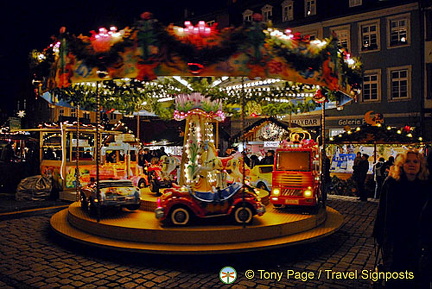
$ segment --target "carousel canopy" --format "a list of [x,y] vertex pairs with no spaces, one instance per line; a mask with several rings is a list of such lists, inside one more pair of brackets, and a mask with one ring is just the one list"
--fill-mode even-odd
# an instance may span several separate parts
[[273,78],[325,87],[332,91],[339,91],[349,94],[360,83],[361,68],[359,62],[351,58],[347,52],[341,49],[336,38],[320,40],[311,40],[307,37],[303,37],[288,30],[282,31],[269,27],[258,19],[246,25],[218,30],[216,25],[209,27],[201,20],[196,26],[186,20],[184,28],[171,25],[166,27],[152,17],[152,13],[144,12],[136,23],[121,30],[101,28],[96,32],[92,30],[89,36],[69,34],[63,26],[53,43],[42,52],[32,51],[32,64],[35,80],[42,92],[56,89],[69,87],[73,84],[120,79],[153,80],[160,76],[208,76],[219,77],[228,76],[255,79]]

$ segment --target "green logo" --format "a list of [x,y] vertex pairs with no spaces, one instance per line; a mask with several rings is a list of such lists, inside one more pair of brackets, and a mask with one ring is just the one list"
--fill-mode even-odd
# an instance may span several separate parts
[[236,270],[233,267],[227,266],[225,267],[224,267],[220,270],[219,275],[220,280],[225,284],[230,284],[234,283],[237,278],[237,274]]

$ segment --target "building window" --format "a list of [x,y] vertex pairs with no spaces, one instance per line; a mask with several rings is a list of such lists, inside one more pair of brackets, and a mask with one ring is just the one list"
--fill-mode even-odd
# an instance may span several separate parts
[[75,108],[71,108],[70,113],[71,113],[70,116],[73,117],[77,117],[76,109]]
[[316,15],[316,1],[314,0],[305,0],[305,17]]
[[243,21],[246,22],[252,22],[252,19],[253,11],[249,9],[247,11],[246,9],[243,13]]
[[65,113],[64,109],[59,109],[59,116],[63,116]]
[[388,18],[388,42],[390,47],[409,45],[409,16],[405,15],[404,16],[400,16],[396,18],[395,17],[391,18]]
[[349,0],[349,7],[354,7],[363,5],[362,4],[362,0]]
[[304,36],[308,36],[309,40],[311,41],[317,39],[317,37],[315,33],[310,33],[312,34],[308,34]]
[[90,119],[90,113],[86,112],[83,113],[83,118],[86,119]]
[[379,37],[379,22],[377,21],[378,22],[373,22],[363,23],[359,25],[360,32],[359,34],[361,39],[360,44],[361,42],[361,50],[362,52],[379,50],[380,46]]
[[293,1],[291,0],[289,1],[285,1],[281,4],[282,6],[282,20],[283,22],[290,21],[294,20],[294,8]]
[[404,67],[388,68],[389,86],[389,91],[390,99],[393,100],[407,99],[411,98],[410,90],[411,68],[408,66]]
[[272,19],[272,12],[273,6],[269,5],[265,5],[261,10],[263,16],[263,20],[266,21],[268,21]]
[[366,71],[364,76],[363,78],[363,82],[362,97],[364,102],[369,102],[378,101],[381,99],[380,92],[381,91],[380,78],[381,78],[379,70],[375,70],[373,71]]
[[432,40],[432,10],[429,10],[425,11],[425,40],[429,41]]
[[212,21],[208,21],[206,22],[207,26],[212,27],[216,22],[216,20],[210,20]]
[[339,27],[334,29],[333,32],[335,33],[340,45],[348,51],[352,50],[351,49],[350,32],[350,28],[349,26],[345,26],[343,27]]
[[426,99],[431,100],[432,98],[432,63],[427,63],[426,66]]

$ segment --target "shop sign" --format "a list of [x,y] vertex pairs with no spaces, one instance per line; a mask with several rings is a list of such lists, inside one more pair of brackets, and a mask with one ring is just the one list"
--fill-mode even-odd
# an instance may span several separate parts
[[21,129],[21,119],[17,117],[10,117],[8,118],[9,122],[9,126],[11,131],[17,130]]
[[278,147],[280,143],[279,141],[264,141],[264,147]]
[[[78,144],[79,147],[88,147],[89,145],[89,143],[87,139],[79,139]],[[72,146],[76,146],[77,145],[77,141],[76,139],[72,139]]]
[[135,141],[135,137],[131,134],[119,134],[121,135],[116,135],[115,137],[115,141],[118,142],[133,142]]
[[305,119],[292,119],[291,122],[299,125],[303,127],[314,126],[320,126],[321,124],[320,118],[307,118]]
[[373,110],[366,112],[364,118],[366,123],[367,123],[374,126],[384,123],[384,118],[383,114],[379,113],[375,113]]
[[361,125],[365,123],[365,120],[363,119],[342,119],[338,121],[338,125],[341,126],[357,125]]

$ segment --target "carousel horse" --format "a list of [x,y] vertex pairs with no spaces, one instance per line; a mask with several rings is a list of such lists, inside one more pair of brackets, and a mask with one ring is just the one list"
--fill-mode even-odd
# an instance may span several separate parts
[[202,164],[198,170],[195,178],[195,182],[194,189],[197,191],[214,191],[222,185],[220,175],[223,168],[222,162],[217,156],[217,151],[214,144],[211,142],[205,142],[202,148],[201,158],[202,160]]
[[[240,154],[236,156],[226,162],[225,169],[228,175],[228,181],[231,182],[243,182],[243,172],[242,174],[243,166],[243,158],[241,154]],[[245,176],[249,175],[250,169],[246,164],[244,164],[245,168]]]
[[160,160],[161,166],[161,171],[164,179],[168,179],[172,180],[175,179],[176,175],[176,171],[180,164],[180,160],[177,157],[164,155],[165,156],[161,156]]

